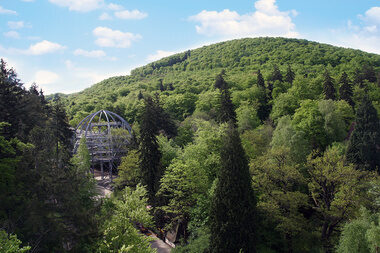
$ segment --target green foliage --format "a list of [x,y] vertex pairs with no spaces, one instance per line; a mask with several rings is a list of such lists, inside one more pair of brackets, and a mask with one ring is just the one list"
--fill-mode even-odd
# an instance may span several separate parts
[[327,138],[326,134],[324,130],[324,119],[322,114],[319,110],[318,103],[317,101],[309,100],[305,100],[301,102],[300,107],[295,112],[293,119],[293,123],[298,131],[301,131],[305,133],[306,137],[309,141],[313,148],[324,148],[327,144]]
[[337,147],[334,146],[326,150],[323,156],[309,156],[307,165],[310,178],[308,185],[313,201],[314,208],[318,212],[320,221],[320,236],[324,249],[329,250],[332,246],[331,237],[334,236],[336,229],[345,221],[354,216],[360,205],[362,200],[362,195],[364,191],[365,184],[368,179],[368,174],[355,169],[353,165],[345,163],[342,155]]
[[310,225],[305,217],[300,211],[308,209],[308,195],[302,191],[306,184],[306,179],[295,165],[293,160],[291,159],[289,149],[284,147],[272,147],[272,149],[266,154],[251,162],[251,170],[253,174],[253,184],[256,192],[258,192],[258,202],[257,207],[259,212],[263,214],[262,223],[276,224],[274,229],[280,232],[285,241],[284,251],[289,251],[293,250],[297,252],[304,252],[308,251],[308,245],[305,243],[310,235],[306,232],[311,229]]
[[352,99],[353,93],[353,89],[352,85],[349,80],[347,75],[346,72],[343,72],[340,78],[339,82],[341,85],[339,89],[340,99],[344,100],[350,105],[353,107],[354,106],[354,102]]
[[126,156],[122,157],[121,163],[118,167],[118,177],[114,179],[115,184],[118,189],[123,189],[126,187],[134,187],[140,182],[141,178],[139,164],[139,154],[137,150],[130,150]]
[[364,98],[356,113],[356,123],[355,128],[350,138],[350,139],[347,151],[347,159],[351,162],[364,169],[369,170],[375,170],[379,171],[380,167],[380,150],[379,146],[380,140],[380,125],[378,116],[376,111],[368,97],[364,95]]
[[324,74],[323,92],[325,96],[326,101],[327,100],[332,99],[330,100],[335,100],[336,98],[336,90],[334,86],[334,81],[331,77],[328,71],[326,70]]
[[32,248],[29,246],[21,247],[22,242],[18,239],[16,235],[8,235],[5,231],[1,230],[0,231],[0,252],[3,253],[18,253],[27,252]]
[[257,115],[257,113],[253,106],[248,103],[249,102],[243,101],[239,108],[236,111],[238,124],[238,128],[240,132],[245,132],[243,131],[254,129],[258,126],[260,125],[260,120]]
[[148,204],[147,191],[144,187],[139,184],[137,184],[135,191],[128,187],[125,188],[123,192],[120,200],[114,199],[113,208],[114,206],[113,215],[103,224],[103,236],[101,241],[99,244],[98,252],[130,252],[128,251],[137,252],[155,252],[150,246],[149,239],[140,233],[133,225],[137,223],[147,226],[153,225],[152,218],[147,207]]
[[198,120],[194,122],[198,129],[195,133],[194,142],[186,146],[178,158],[172,160],[160,182],[160,188],[157,195],[165,200],[165,204],[159,208],[171,217],[167,227],[169,227],[179,221],[185,223],[189,222],[191,210],[202,195],[206,194],[216,176],[216,168],[220,166],[220,151],[221,143],[224,133],[224,129],[223,125],[219,127],[214,125],[207,121]]
[[72,163],[77,167],[77,169],[85,173],[88,172],[89,172],[91,165],[91,157],[86,143],[86,139],[85,137],[81,139],[80,142],[77,152],[72,159]]
[[231,121],[227,130],[225,139],[222,146],[221,153],[222,162],[218,176],[218,180],[211,206],[210,221],[210,230],[212,237],[210,244],[210,248],[211,252],[238,252],[241,250],[245,252],[255,252],[255,229],[256,223],[255,198],[253,190],[252,190],[248,164],[244,150],[241,144],[240,138]]
[[235,124],[237,120],[236,117],[236,113],[231,99],[230,92],[227,82],[224,79],[224,71],[222,71],[217,77],[214,87],[219,89],[220,91],[220,108],[218,118],[219,122],[223,123],[226,122],[233,121]]
[[242,135],[242,144],[245,151],[249,159],[254,159],[263,154],[270,148],[270,143],[272,138],[273,132],[273,127],[267,124],[265,124],[253,130],[251,130],[245,131]]
[[376,252],[379,250],[380,242],[379,234],[380,232],[380,223],[379,225],[380,218],[379,213],[373,214],[369,211],[362,207],[359,217],[345,224],[342,231],[340,238],[339,244],[337,248],[337,253],[347,253],[352,252],[365,253]]
[[293,115],[295,111],[299,106],[299,102],[295,96],[293,94],[289,93],[283,93],[278,96],[274,102],[273,107],[271,114],[271,118],[276,122],[283,116],[289,115]]
[[180,149],[175,143],[173,140],[174,139],[169,139],[163,135],[159,135],[158,138],[159,148],[162,155],[161,162],[163,168],[167,168],[171,163],[173,159],[177,158],[180,154]]
[[157,113],[156,115],[157,109],[156,108],[157,106],[151,97],[145,98],[145,106],[142,115],[141,123],[140,128],[140,170],[142,182],[147,188],[149,196],[151,203],[155,202],[154,201],[154,197],[158,189],[160,179],[162,175],[162,168],[160,162],[162,155],[159,149],[159,146],[156,135],[159,129],[158,122],[156,121]]
[[305,136],[304,132],[295,129],[295,128],[292,124],[290,116],[285,116],[280,118],[278,122],[277,126],[273,133],[273,137],[270,144],[272,149],[280,147],[284,147],[288,148],[288,152],[292,160],[297,163],[301,163],[306,161],[307,155],[311,153],[311,148]]

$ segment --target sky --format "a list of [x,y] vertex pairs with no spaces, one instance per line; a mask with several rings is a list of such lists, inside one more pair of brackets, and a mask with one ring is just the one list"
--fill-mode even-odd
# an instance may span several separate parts
[[34,82],[47,94],[56,93],[71,93],[80,91],[109,77],[129,74],[132,69],[172,54],[226,40],[249,37],[274,36],[305,39],[340,46],[358,49],[368,52],[380,54],[380,0],[219,0],[162,0],[158,1],[148,0],[0,0],[0,58],[5,59],[9,67],[13,67],[27,88]]

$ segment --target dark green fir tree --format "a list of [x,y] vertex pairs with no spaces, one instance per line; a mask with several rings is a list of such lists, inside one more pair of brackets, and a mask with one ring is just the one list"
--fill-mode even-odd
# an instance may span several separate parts
[[155,103],[151,97],[147,97],[145,100],[145,105],[143,109],[140,126],[140,168],[142,184],[146,185],[150,202],[152,205],[154,202],[154,196],[158,189],[160,179],[162,174],[160,161],[162,155],[159,149],[159,146],[156,135],[158,131],[158,124],[156,116],[156,107]]
[[323,91],[326,100],[330,99],[335,100],[336,100],[336,90],[334,86],[334,82],[333,78],[332,78],[327,70],[326,70],[324,74]]
[[224,78],[225,73],[223,69],[222,72],[216,77],[216,81],[215,82],[214,87],[219,89],[221,93],[220,100],[220,101],[219,122],[229,122],[230,120],[235,124],[237,120],[236,119],[236,115],[233,103],[232,102],[228,85]]
[[277,65],[274,65],[272,75],[272,79],[271,79],[273,82],[278,81],[282,82],[283,81],[283,77],[280,70],[279,69]]
[[214,195],[212,199],[210,218],[210,228],[212,236],[210,243],[210,252],[229,252],[233,253],[244,252],[255,252],[255,216],[255,198],[253,190],[251,186],[251,180],[248,163],[238,132],[232,123],[230,122],[221,151],[221,166],[218,175],[218,179]]
[[339,89],[340,97],[340,99],[344,100],[353,107],[354,106],[354,102],[352,98],[353,94],[353,90],[352,85],[349,80],[347,75],[344,71],[340,77],[340,81],[339,82],[341,85]]
[[346,156],[348,161],[356,164],[359,168],[369,170],[376,170],[380,173],[380,125],[376,110],[373,106],[367,95],[365,95],[357,111],[356,116],[356,123],[355,128],[350,138]]
[[291,84],[292,84],[295,78],[295,74],[291,68],[290,64],[289,66],[288,64],[287,72],[285,77],[285,81]]
[[260,70],[258,70],[257,77],[257,83],[258,87],[264,88],[265,90],[265,81],[263,77],[263,75],[262,75]]

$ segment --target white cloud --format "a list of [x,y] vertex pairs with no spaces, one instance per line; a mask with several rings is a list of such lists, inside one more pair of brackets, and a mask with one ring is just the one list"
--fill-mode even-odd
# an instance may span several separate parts
[[20,29],[24,27],[25,25],[23,21],[8,21],[7,23],[9,28],[14,29]]
[[117,4],[111,3],[109,4],[108,4],[107,8],[110,10],[114,11],[118,11],[123,9],[123,6]]
[[103,13],[99,16],[99,20],[110,20],[113,18],[107,13]]
[[120,19],[133,19],[138,20],[146,18],[148,15],[147,13],[141,12],[138,10],[133,10],[131,11],[127,10],[123,10],[125,11],[121,11],[115,12],[115,16]]
[[17,12],[12,10],[6,9],[1,6],[0,7],[0,14],[4,14],[17,15]]
[[74,51],[74,55],[87,57],[92,58],[101,58],[106,56],[106,53],[102,50],[98,50],[88,51],[81,49],[77,49]]
[[142,38],[141,35],[127,32],[122,32],[118,30],[113,30],[109,28],[105,27],[98,27],[93,30],[93,33],[97,38],[95,42],[98,46],[104,47],[108,47],[125,48],[130,47],[132,42],[138,40]]
[[3,33],[4,36],[10,38],[19,39],[20,37],[19,33],[15,31],[11,31]]
[[56,82],[60,79],[58,74],[55,73],[50,71],[44,70],[40,70],[35,73],[34,81],[38,84],[36,85],[41,85],[52,84]]
[[228,38],[253,37],[260,36],[273,36],[298,37],[298,34],[295,29],[295,25],[290,17],[298,14],[295,10],[283,12],[279,10],[275,0],[257,0],[254,5],[257,10],[252,13],[242,14],[226,9],[220,12],[204,10],[196,15],[190,17],[189,20],[201,23],[200,25],[196,25],[196,30],[199,34],[203,34],[209,36],[220,36]]
[[52,3],[62,7],[68,7],[70,11],[88,12],[97,9],[101,8],[104,4],[104,0],[50,0],[48,1]]
[[380,25],[380,7],[373,7],[366,11],[364,18],[362,15],[361,17],[363,17],[363,19],[371,23]]
[[57,43],[55,43],[45,40],[42,41],[37,43],[30,46],[29,49],[24,52],[25,54],[34,55],[40,55],[44,54],[51,53],[65,49],[65,47]]
[[155,54],[148,55],[147,60],[147,61],[152,62],[168,56],[175,54],[175,52],[159,50],[157,50]]

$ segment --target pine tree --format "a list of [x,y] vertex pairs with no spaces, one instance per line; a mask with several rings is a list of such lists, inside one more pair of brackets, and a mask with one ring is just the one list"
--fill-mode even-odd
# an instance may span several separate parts
[[220,74],[217,75],[216,78],[214,85],[214,88],[222,89],[226,87],[227,85],[224,79],[225,74],[225,70],[223,69]]
[[291,84],[292,84],[295,78],[295,74],[292,70],[290,65],[288,65],[287,72],[285,77],[285,81]]
[[156,118],[156,105],[151,97],[147,97],[145,100],[145,104],[142,115],[140,126],[140,168],[141,174],[142,184],[145,185],[148,192],[149,199],[151,204],[155,203],[154,202],[154,196],[158,189],[160,179],[162,174],[160,161],[162,155],[159,149],[159,146],[156,135],[159,129]]
[[364,76],[360,69],[356,69],[355,73],[354,82],[355,84],[361,86],[359,87],[363,87]]
[[57,162],[67,162],[70,158],[69,153],[72,149],[72,137],[73,133],[70,129],[70,127],[64,106],[59,96],[55,96],[54,101],[52,107],[52,117],[50,121],[51,127],[55,133],[55,137],[54,141],[56,146],[56,156]]
[[277,65],[274,65],[272,74],[272,78],[271,81],[276,82],[274,81],[278,81],[282,82],[283,81],[283,77]]
[[220,100],[221,108],[220,106],[219,117],[219,121],[222,122],[227,122],[231,120],[233,123],[237,123],[236,117],[236,113],[231,98],[228,85],[224,78],[225,73],[223,69],[222,72],[217,76],[216,81],[214,87],[218,88],[219,89],[221,93]]
[[380,173],[380,125],[376,110],[373,106],[367,95],[365,95],[362,102],[359,107],[356,114],[356,123],[355,128],[350,138],[346,156],[348,161],[354,163],[360,168],[368,170],[376,170]]
[[17,75],[13,69],[7,69],[6,63],[2,58],[0,61],[0,122],[7,122],[11,124],[4,128],[4,134],[7,137],[15,137],[17,133],[20,120],[19,116],[22,116],[21,109],[21,100],[25,92],[20,81],[17,77]]
[[139,91],[138,98],[138,100],[140,100],[144,98],[144,97],[141,91]]
[[363,67],[362,71],[363,75],[363,79],[368,80],[370,82],[376,82],[377,78],[376,77],[376,73],[372,65],[364,64]]
[[210,247],[211,252],[230,252],[234,253],[243,250],[243,252],[255,252],[255,197],[251,185],[251,178],[249,172],[248,162],[244,151],[241,142],[238,132],[231,122],[230,122],[221,151],[221,166],[218,175],[218,180],[212,202],[210,217],[210,228],[212,236]]
[[161,79],[159,79],[159,87],[160,91],[165,91],[164,85],[163,84],[163,80]]
[[264,75],[262,75],[260,70],[258,70],[257,77],[257,83],[258,87],[266,88],[265,87],[265,82],[263,76]]
[[352,84],[350,82],[346,73],[344,72],[343,72],[340,79],[339,84],[340,82],[341,86],[339,90],[340,95],[340,99],[344,100],[353,107],[354,107],[354,101],[352,100],[353,92]]
[[328,71],[326,70],[324,74],[323,92],[325,96],[326,101],[327,100],[329,99],[336,100],[336,90],[334,86],[333,80],[330,75]]

